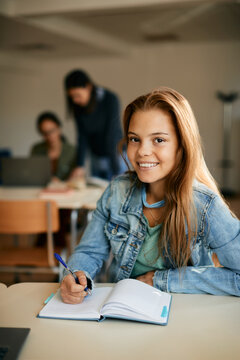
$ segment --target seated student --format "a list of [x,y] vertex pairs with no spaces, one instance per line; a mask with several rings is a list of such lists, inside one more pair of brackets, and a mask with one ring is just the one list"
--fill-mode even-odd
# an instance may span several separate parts
[[[53,187],[59,181],[67,181],[76,165],[76,148],[68,142],[65,136],[62,135],[61,130],[62,125],[56,114],[49,112],[42,112],[37,119],[37,129],[44,139],[43,141],[32,146],[31,153],[32,156],[37,156],[41,155],[48,156],[51,160],[52,178]],[[65,237],[69,224],[70,211],[66,209],[61,209],[60,214],[60,229],[54,236],[55,241],[58,246],[65,246],[66,244]],[[47,242],[45,236],[39,236],[38,238],[37,245],[43,245]]]
[[61,130],[62,125],[59,119],[54,113],[50,112],[43,112],[38,116],[37,121],[37,129],[44,139],[43,141],[34,145],[31,150],[31,155],[48,155],[51,161],[52,173],[54,179],[64,180],[68,179],[72,171],[76,165],[76,151],[75,147],[68,142],[65,136],[62,135]]
[[109,281],[114,282],[127,278],[135,278],[166,292],[185,293],[205,293],[219,295],[231,295],[240,296],[240,222],[231,212],[221,196],[203,158],[198,127],[190,105],[182,95],[172,89],[163,87],[148,94],[139,97],[128,105],[124,114],[123,124],[128,158],[134,170],[114,179],[98,202],[96,210],[79,244],[70,258],[68,264],[76,273],[81,285],[76,284],[72,275],[66,275],[61,284],[61,295],[64,302],[71,303],[80,303],[86,295],[84,289],[87,283],[86,277],[94,278],[101,268],[103,263],[108,257],[111,249],[113,257],[109,270]]

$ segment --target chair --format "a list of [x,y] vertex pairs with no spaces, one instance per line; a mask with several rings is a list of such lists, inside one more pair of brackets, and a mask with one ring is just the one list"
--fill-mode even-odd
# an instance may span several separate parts
[[57,263],[54,257],[54,253],[53,232],[56,232],[59,228],[59,211],[55,202],[54,201],[34,200],[21,200],[17,201],[13,200],[0,200],[0,234],[34,234],[47,233],[47,247],[42,247],[30,246],[26,247],[8,246],[4,246],[0,251],[0,272],[29,273],[59,273]]

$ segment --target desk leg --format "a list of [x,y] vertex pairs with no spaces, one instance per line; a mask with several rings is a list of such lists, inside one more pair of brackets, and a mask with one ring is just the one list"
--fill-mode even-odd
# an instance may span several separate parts
[[71,212],[71,236],[70,251],[71,255],[73,253],[75,248],[77,244],[77,225],[78,215],[78,211],[77,209],[73,209]]

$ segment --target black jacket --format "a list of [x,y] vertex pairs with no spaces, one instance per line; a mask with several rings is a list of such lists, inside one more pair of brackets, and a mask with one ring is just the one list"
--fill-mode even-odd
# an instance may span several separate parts
[[120,120],[120,105],[118,97],[112,92],[106,89],[97,86],[96,91],[96,98],[94,106],[91,112],[85,112],[78,106],[74,106],[74,115],[78,133],[78,140],[77,163],[78,166],[83,166],[85,161],[86,151],[88,149],[95,155],[100,156],[109,157],[112,169],[114,175],[119,173],[119,159],[117,151],[117,145],[122,136],[122,130]]

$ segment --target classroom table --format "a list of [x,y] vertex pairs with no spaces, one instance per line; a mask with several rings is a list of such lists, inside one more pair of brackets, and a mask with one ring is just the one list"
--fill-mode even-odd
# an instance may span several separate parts
[[[71,232],[70,253],[72,253],[77,243],[77,229],[78,209],[84,208],[88,210],[92,210],[96,207],[96,203],[102,194],[105,188],[98,186],[89,185],[84,188],[80,190],[74,190],[71,194],[66,196],[62,195],[52,195],[48,194],[48,199],[53,200],[56,202],[59,209],[67,209],[71,210],[70,221]],[[0,200],[23,200],[38,199],[40,195],[42,189],[38,187],[0,187]]]
[[240,348],[240,298],[227,296],[172,294],[172,302],[168,325],[164,326],[121,320],[108,319],[102,322],[88,321],[45,319],[36,317],[43,305],[45,299],[60,286],[56,283],[19,283],[9,287],[4,297],[0,302],[0,326],[13,327],[30,327],[31,331],[21,352],[19,360],[63,360],[68,359],[109,360],[121,360],[125,359],[138,360],[155,359],[176,360],[239,360]]
[[7,290],[7,286],[5,284],[1,283],[0,284],[0,299]]

